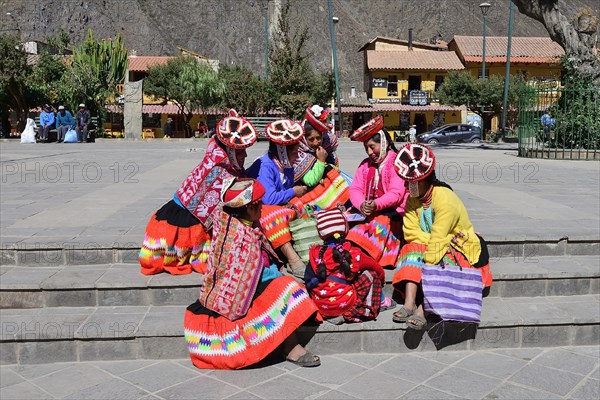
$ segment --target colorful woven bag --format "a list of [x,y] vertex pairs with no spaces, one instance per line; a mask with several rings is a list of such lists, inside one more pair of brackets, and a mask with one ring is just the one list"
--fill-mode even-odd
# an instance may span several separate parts
[[294,249],[304,263],[308,263],[309,259],[309,253],[310,249],[314,244],[321,243],[321,241],[317,232],[317,224],[313,214],[314,212],[311,206],[305,206],[304,211],[301,215],[301,217],[289,222],[289,226],[292,237]]
[[481,270],[472,268],[463,268],[457,265],[443,263],[443,265],[432,265],[424,264],[422,268],[422,286],[424,297],[424,312],[439,316],[442,320],[479,323],[482,306],[482,285]]
[[261,257],[261,234],[233,217],[221,211],[220,218],[215,219],[213,225],[213,236],[209,253],[207,270],[200,293],[199,300],[205,307],[216,312],[232,321],[241,318],[246,315],[250,306],[263,269],[263,263]]

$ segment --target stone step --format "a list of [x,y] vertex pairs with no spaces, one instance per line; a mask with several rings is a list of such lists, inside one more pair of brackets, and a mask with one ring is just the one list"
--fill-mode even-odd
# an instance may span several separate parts
[[[202,275],[195,273],[175,276],[164,273],[152,276],[141,275],[139,264],[105,264],[97,265],[62,266],[39,268],[12,266],[0,266],[0,308],[29,308],[67,306],[84,307],[108,306],[189,305],[198,297],[198,289],[202,283]],[[494,282],[489,297],[556,296],[600,294],[600,275],[599,260],[597,256],[577,256],[565,257],[550,256],[524,260],[512,257],[492,259]],[[394,271],[386,270],[386,281],[391,284]],[[388,295],[392,295],[393,287],[388,284],[383,291]]]
[[[85,243],[75,240],[71,243],[36,242],[10,243],[1,242],[0,247],[0,265],[6,266],[10,265],[31,267],[50,266],[125,263],[137,263],[140,243],[103,243],[102,241]],[[529,259],[547,256],[563,256],[600,255],[600,238],[571,238],[564,237],[554,239],[522,238],[487,241],[491,258],[515,257],[521,259]]]
[[[187,358],[187,352],[183,335],[184,306],[118,306],[114,307],[56,307],[25,309],[3,309],[1,315],[0,364],[27,364],[78,361]],[[448,347],[444,350],[468,350],[492,348],[536,347],[597,344],[600,338],[600,295],[583,295],[579,296],[562,296],[498,298],[484,298],[482,320],[476,337]],[[427,334],[418,342],[413,331],[407,331],[405,325],[392,322],[392,311],[381,313],[378,320],[359,324],[332,325],[326,322],[320,325],[302,327],[300,332],[309,349],[319,354],[429,351],[436,348]]]

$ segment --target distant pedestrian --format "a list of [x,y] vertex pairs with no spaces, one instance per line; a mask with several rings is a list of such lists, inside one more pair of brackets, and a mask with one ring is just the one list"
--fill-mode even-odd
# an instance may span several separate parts
[[65,136],[67,131],[75,128],[76,122],[72,115],[69,111],[65,110],[64,106],[60,105],[58,109],[58,113],[56,116],[57,141],[59,143],[63,142]]
[[164,125],[163,130],[164,138],[171,138],[173,135],[173,127],[172,125],[173,119],[169,117]]
[[544,133],[545,141],[549,142],[551,137],[551,131],[555,123],[555,119],[553,119],[551,114],[550,109],[546,109],[545,114],[543,114],[541,118],[541,122],[543,129]]
[[415,125],[411,125],[409,131],[409,142],[412,143],[416,143],[416,133],[417,133]]
[[43,106],[43,110],[40,115],[40,126],[38,132],[38,137],[41,142],[48,142],[48,135],[51,128],[55,122],[55,116],[50,105],[46,104]]
[[90,112],[86,108],[84,103],[79,104],[79,109],[75,117],[76,123],[76,127],[78,142],[87,142],[88,137],[89,125],[91,118]]

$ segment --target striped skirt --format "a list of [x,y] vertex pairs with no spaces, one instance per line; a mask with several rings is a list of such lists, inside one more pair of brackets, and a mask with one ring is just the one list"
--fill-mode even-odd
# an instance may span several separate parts
[[210,245],[210,234],[190,212],[171,200],[158,210],[151,218],[147,225],[144,240],[138,256],[142,274],[151,275],[166,272],[174,275],[187,274],[192,272],[205,273],[207,266],[208,252]]
[[260,293],[254,298],[248,313],[242,318],[233,322],[205,308],[198,302],[189,306],[185,313],[184,322],[185,337],[192,362],[196,367],[204,369],[240,369],[257,363],[271,353],[305,322],[316,314],[317,309],[305,289],[290,277],[280,277],[268,282],[268,286],[260,285],[258,290]]
[[345,238],[360,247],[367,254],[377,261],[383,267],[395,267],[401,243],[394,233],[392,227],[393,222],[387,215],[379,215],[367,222],[357,225],[351,229]]
[[[394,289],[404,295],[404,289],[406,281],[417,283],[421,283],[423,262],[426,250],[426,245],[413,243],[410,243],[403,246],[400,253],[392,282]],[[447,252],[443,259],[445,263],[453,265],[458,265],[464,268],[474,268],[462,253],[455,251],[454,254]],[[492,276],[489,263],[480,269],[482,276],[482,283],[484,287],[488,287],[492,285]]]

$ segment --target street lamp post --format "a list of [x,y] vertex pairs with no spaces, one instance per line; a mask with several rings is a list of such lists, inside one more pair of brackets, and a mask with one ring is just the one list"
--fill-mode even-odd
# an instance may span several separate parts
[[[482,60],[482,72],[481,79],[486,79],[485,69],[486,65],[486,18],[488,11],[492,4],[485,2],[479,5],[483,16],[483,37]],[[484,111],[484,106],[482,103],[481,108],[482,128],[482,132],[485,132]]]
[[334,73],[336,92],[336,99],[338,114],[338,118],[339,134],[342,135],[343,134],[342,113],[342,108],[340,98],[339,80],[337,60],[336,44],[335,39],[334,23],[338,22],[340,18],[333,17],[332,4],[332,0],[328,0],[328,6],[329,24],[331,40],[332,50],[334,69]]
[[514,14],[514,4],[511,0],[509,3],[509,13],[508,36],[507,45],[506,64],[505,73],[504,92],[503,97],[502,120],[502,138],[504,138],[506,130],[507,115],[508,101],[508,94],[510,78],[510,62],[511,52],[512,30]]

